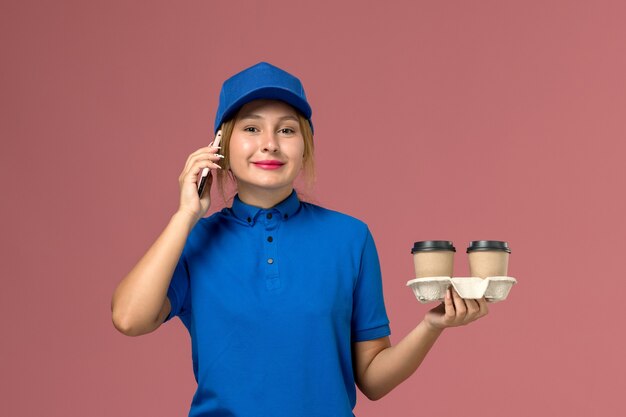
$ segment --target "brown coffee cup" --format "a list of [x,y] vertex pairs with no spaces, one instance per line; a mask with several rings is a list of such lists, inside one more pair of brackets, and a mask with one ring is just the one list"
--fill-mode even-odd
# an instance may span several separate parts
[[437,240],[433,241],[423,241],[415,242],[411,252],[413,256],[416,278],[440,276],[452,277],[454,254],[456,250],[451,241],[444,241]]
[[507,242],[499,241],[482,240],[480,241],[471,241],[467,250],[469,259],[470,273],[471,277],[478,277],[483,278],[495,276],[507,276],[509,255],[511,252]]

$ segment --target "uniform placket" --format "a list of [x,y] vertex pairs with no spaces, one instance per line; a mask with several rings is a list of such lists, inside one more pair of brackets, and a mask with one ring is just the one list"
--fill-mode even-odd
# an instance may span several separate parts
[[266,262],[265,267],[265,278],[266,288],[269,290],[275,290],[280,288],[280,282],[278,269],[278,265],[280,261],[278,258],[276,236],[275,237],[280,221],[280,213],[276,210],[273,210],[262,213],[262,219],[264,226],[264,230],[263,243]]

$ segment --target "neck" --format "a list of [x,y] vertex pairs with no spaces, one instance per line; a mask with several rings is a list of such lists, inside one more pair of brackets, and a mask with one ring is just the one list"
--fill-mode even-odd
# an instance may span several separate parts
[[245,186],[238,186],[238,196],[241,201],[249,205],[265,209],[273,207],[288,197],[293,190],[293,186],[277,189],[271,189],[271,190],[260,188]]

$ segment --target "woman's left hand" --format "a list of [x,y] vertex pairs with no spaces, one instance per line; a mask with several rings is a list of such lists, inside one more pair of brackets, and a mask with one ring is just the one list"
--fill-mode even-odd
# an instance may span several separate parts
[[461,298],[454,288],[450,287],[446,292],[446,295],[443,303],[429,311],[423,320],[431,327],[435,329],[442,330],[449,327],[463,326],[484,316],[488,313],[487,303],[484,297],[480,299],[465,299]]

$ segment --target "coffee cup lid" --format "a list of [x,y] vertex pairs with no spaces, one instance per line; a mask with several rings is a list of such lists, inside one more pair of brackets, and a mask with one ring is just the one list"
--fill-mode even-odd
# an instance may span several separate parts
[[467,247],[466,253],[474,251],[504,251],[508,253],[512,253],[510,249],[507,242],[503,241],[483,240],[477,241],[471,241],[468,248]]
[[456,250],[451,241],[439,240],[431,240],[427,241],[423,241],[415,242],[411,252],[412,253],[423,251],[439,251],[444,250],[456,252]]

